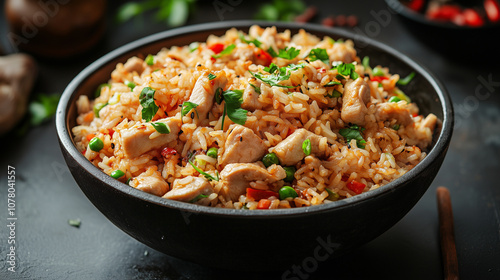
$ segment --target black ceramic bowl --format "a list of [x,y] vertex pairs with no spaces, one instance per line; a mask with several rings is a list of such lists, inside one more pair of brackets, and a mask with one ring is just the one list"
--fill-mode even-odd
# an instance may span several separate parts
[[[300,265],[304,262],[319,262],[330,256],[338,256],[350,251],[382,234],[397,222],[413,207],[430,185],[438,171],[445,156],[452,133],[453,120],[452,105],[444,87],[432,74],[411,59],[388,46],[367,38],[356,38],[354,34],[341,30],[306,24],[292,24],[244,21],[205,24],[180,28],[153,35],[126,45],[100,58],[81,72],[68,86],[62,96],[57,110],[56,125],[61,148],[70,170],[79,186],[91,202],[115,225],[141,242],[157,250],[176,257],[208,266],[240,270],[273,270],[286,268],[293,264]],[[205,41],[210,34],[222,35],[228,27],[235,27],[246,32],[253,23],[263,26],[276,25],[279,30],[289,29],[294,33],[303,28],[314,35],[355,40],[360,58],[369,55],[373,65],[379,64],[390,67],[391,71],[405,76],[413,70],[417,73],[416,77],[404,90],[420,107],[423,114],[433,113],[444,122],[434,136],[432,147],[426,158],[412,170],[400,178],[378,189],[343,200],[313,207],[259,211],[249,211],[212,208],[160,198],[130,187],[110,177],[91,164],[75,147],[70,134],[77,115],[75,102],[80,95],[91,95],[99,84],[107,81],[116,64],[140,53],[144,54],[155,53],[163,47],[188,44],[194,41]]]
[[498,45],[499,41],[496,35],[500,33],[500,24],[489,23],[486,19],[485,25],[479,27],[459,26],[453,23],[427,19],[424,14],[418,13],[410,9],[404,5],[398,0],[385,0],[390,10],[400,15],[407,29],[421,41],[433,49],[450,58],[459,60],[459,61],[484,63],[484,58],[493,62],[493,57],[500,58],[500,53],[498,50]]

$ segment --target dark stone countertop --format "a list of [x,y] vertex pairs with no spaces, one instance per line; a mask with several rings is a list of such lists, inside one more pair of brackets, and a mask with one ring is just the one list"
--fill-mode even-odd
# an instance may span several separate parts
[[[439,244],[436,187],[443,185],[450,189],[453,206],[456,243],[461,277],[465,279],[500,279],[500,189],[496,180],[500,167],[500,72],[497,59],[464,62],[460,57],[449,57],[433,49],[412,35],[397,15],[391,14],[383,1],[308,1],[320,8],[314,23],[331,14],[356,14],[360,24],[352,31],[367,35],[390,45],[414,58],[433,72],[445,85],[449,91],[455,107],[456,126],[448,154],[438,175],[429,189],[419,202],[399,223],[376,239],[341,259],[328,259],[318,269],[301,278],[306,279],[443,279]],[[59,148],[53,120],[32,130],[20,139],[8,134],[1,140],[3,152],[0,165],[3,170],[0,175],[0,279],[213,279],[236,278],[235,272],[212,269],[164,255],[136,241],[110,223],[81,192],[66,166]],[[147,18],[119,25],[110,19],[106,36],[96,49],[79,58],[63,61],[39,60],[41,72],[34,92],[61,93],[65,87],[83,68],[102,55],[128,42],[165,29],[164,25]],[[9,165],[16,167],[16,248],[17,264],[15,273],[7,271],[8,238],[7,203],[7,173]],[[221,14],[224,20],[251,18],[258,5],[253,1],[219,1],[225,3],[241,3]],[[216,1],[198,1],[198,8],[187,24],[221,20],[213,5]],[[239,279],[281,279],[282,272],[268,274],[238,273]],[[7,29],[4,16],[0,22],[0,37],[5,48]],[[81,228],[70,227],[68,219],[81,218]],[[118,1],[110,1],[108,15],[114,14]],[[479,41],[478,48],[466,51],[470,53],[481,52]]]

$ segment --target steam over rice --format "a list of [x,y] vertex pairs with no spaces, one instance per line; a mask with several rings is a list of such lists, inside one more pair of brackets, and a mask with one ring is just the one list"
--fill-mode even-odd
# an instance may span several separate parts
[[[117,65],[107,85],[100,89],[100,96],[93,101],[82,95],[77,101],[78,114],[77,125],[72,131],[77,148],[96,166],[109,175],[119,169],[125,174],[117,179],[131,186],[161,197],[216,207],[244,209],[267,209],[301,207],[325,203],[349,197],[381,187],[409,171],[426,156],[425,149],[430,145],[434,128],[438,120],[434,115],[424,116],[420,115],[416,104],[405,101],[406,96],[395,86],[400,76],[379,65],[373,68],[362,65],[351,41],[335,41],[328,37],[319,38],[303,31],[292,35],[289,30],[278,34],[276,29],[253,26],[247,35],[235,29],[228,30],[222,37],[210,36],[205,42],[166,49],[149,58],[139,55]],[[279,143],[287,143],[302,130],[313,133],[311,154],[304,153],[301,140],[296,155],[299,160],[290,165],[296,168],[292,182],[283,180],[284,171],[281,165],[263,166],[262,157],[249,163],[246,157],[256,150],[250,148],[250,144],[260,145],[266,152],[280,154]],[[243,129],[226,115],[222,129],[224,108],[229,101],[215,102],[215,94],[237,90],[243,91],[241,109],[247,110]],[[194,99],[194,92],[201,89],[210,95],[208,113],[199,115],[207,101],[181,117],[181,111],[186,102]],[[150,122],[144,120],[141,96],[148,88],[154,91],[154,104],[159,108]],[[347,102],[363,102],[358,100],[348,100],[348,85],[357,83],[369,90],[368,102],[346,107]],[[154,144],[143,153],[133,154],[126,145],[134,146],[135,132],[148,136],[141,148],[168,138],[166,143]],[[257,138],[234,149],[230,134],[238,129]],[[272,65],[285,67],[282,74],[287,77],[274,86],[257,77],[271,77]],[[294,58],[271,57],[269,47],[279,55],[279,50],[289,51],[292,46],[301,52]],[[355,73],[341,76],[337,65],[341,63],[354,65]],[[150,123],[166,122],[172,131],[168,134],[161,134]],[[312,50],[324,49],[328,55],[327,61],[315,59]],[[96,152],[89,147],[89,142],[99,137],[104,147]],[[346,130],[361,135],[362,139],[347,141]],[[223,75],[228,79],[220,89],[213,87]],[[218,148],[217,158],[206,155],[211,146]],[[280,190],[284,186],[291,186],[295,192],[290,195]],[[234,154],[238,160],[223,164],[224,159]],[[189,161],[203,172],[218,180],[210,180],[194,168]],[[348,116],[360,104],[363,112]],[[253,176],[254,169],[264,174],[262,178]],[[235,48],[227,53],[221,50],[233,44]],[[252,103],[247,102],[248,94],[253,94]],[[242,175],[234,173],[237,168],[242,167]],[[360,123],[349,123],[356,117]],[[177,133],[173,133],[177,124],[179,129]]]

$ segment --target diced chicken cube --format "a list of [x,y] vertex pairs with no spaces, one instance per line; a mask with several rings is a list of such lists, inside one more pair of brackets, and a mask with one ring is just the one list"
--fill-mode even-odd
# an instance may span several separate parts
[[224,153],[221,157],[220,165],[223,167],[230,163],[251,163],[261,159],[265,155],[267,148],[262,139],[258,136],[250,129],[240,125],[235,125],[229,132],[226,141]]
[[199,116],[199,120],[203,120],[207,118],[207,113],[211,110],[213,105],[215,92],[220,88],[223,89],[228,81],[225,73],[222,69],[221,71],[215,71],[213,74],[217,76],[211,80],[209,80],[208,75],[204,74],[199,77],[195,84],[192,92],[188,101],[197,104],[196,110]]
[[[264,108],[265,104],[261,103],[258,99],[259,99],[259,93],[256,92],[254,88],[251,84],[248,84],[243,93],[243,99],[241,107],[247,110],[251,111],[255,111],[255,110]],[[255,81],[251,81],[254,85],[258,87],[259,85],[260,84]]]
[[230,163],[221,171],[220,176],[222,184],[226,187],[224,194],[230,197],[233,202],[238,200],[240,196],[246,193],[246,188],[250,187],[250,182],[261,181],[271,184],[283,179],[286,177],[286,172],[280,165],[273,165],[266,169],[258,165],[250,163]]
[[158,123],[163,123],[169,127],[170,133],[166,134],[162,134],[152,139],[150,139],[151,134],[157,131],[149,124],[138,124],[126,129],[120,131],[120,136],[119,140],[126,158],[134,158],[154,149],[158,149],[176,139],[180,130],[181,122],[178,118],[171,117],[156,121]]
[[306,156],[302,148],[303,142],[307,139],[309,139],[311,143],[311,154],[320,157],[326,157],[327,153],[325,148],[321,147],[320,142],[323,137],[315,134],[305,129],[301,128],[302,129],[298,129],[277,145],[270,150],[275,153],[279,159],[281,164],[285,166],[290,166],[294,165],[300,161]]
[[328,52],[329,56],[332,61],[341,61],[345,63],[351,63],[356,60],[356,51],[351,45],[344,43],[335,43],[332,48],[328,50]]
[[151,171],[149,170],[136,177],[131,181],[131,185],[136,188],[145,192],[158,196],[162,196],[169,190],[169,186],[167,182],[162,178],[160,172],[156,171]]
[[363,78],[359,78],[355,80],[350,80],[345,84],[343,96],[341,116],[342,120],[346,123],[350,123],[360,125],[365,125],[365,116],[368,110],[366,105],[370,101],[371,97],[369,85],[365,82]]
[[163,198],[187,202],[189,202],[196,198],[200,195],[208,195],[214,192],[214,191],[210,183],[204,178],[191,176],[186,177],[181,179],[174,180],[173,184],[172,189],[163,196]]
[[382,103],[376,104],[376,112],[375,114],[377,121],[386,121],[396,119],[398,123],[406,126],[414,122],[411,116],[406,102],[401,101],[399,102],[392,102]]

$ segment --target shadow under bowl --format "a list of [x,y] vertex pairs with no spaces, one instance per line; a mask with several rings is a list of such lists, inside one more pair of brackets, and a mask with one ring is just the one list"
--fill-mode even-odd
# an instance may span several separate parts
[[[134,238],[154,249],[179,258],[207,266],[237,270],[250,270],[255,271],[284,269],[312,258],[320,259],[326,257],[342,255],[377,237],[398,222],[417,202],[428,188],[441,166],[451,139],[453,123],[452,103],[443,85],[426,69],[408,57],[386,45],[345,31],[308,24],[279,23],[247,21],[235,21],[196,25],[175,29],[149,36],[121,47],[99,59],[82,71],[67,87],[62,96],[57,110],[56,123],[60,146],[68,166],[77,183],[88,198],[111,222]],[[417,74],[413,81],[402,89],[419,105],[422,114],[434,113],[443,123],[434,134],[432,146],[426,158],[413,169],[400,178],[378,189],[339,201],[312,207],[258,211],[213,208],[160,198],[128,186],[110,177],[89,162],[76,148],[71,135],[71,128],[76,125],[76,101],[81,94],[91,96],[98,85],[108,80],[117,63],[124,62],[133,55],[156,53],[163,47],[180,46],[196,41],[205,41],[210,34],[223,35],[229,26],[245,31],[253,24],[264,26],[277,26],[279,31],[288,29],[295,33],[302,29],[318,36],[329,36],[335,39],[352,39],[357,46],[359,57],[370,56],[373,65],[379,64],[389,67],[393,73],[398,73],[404,76],[413,71]]]

